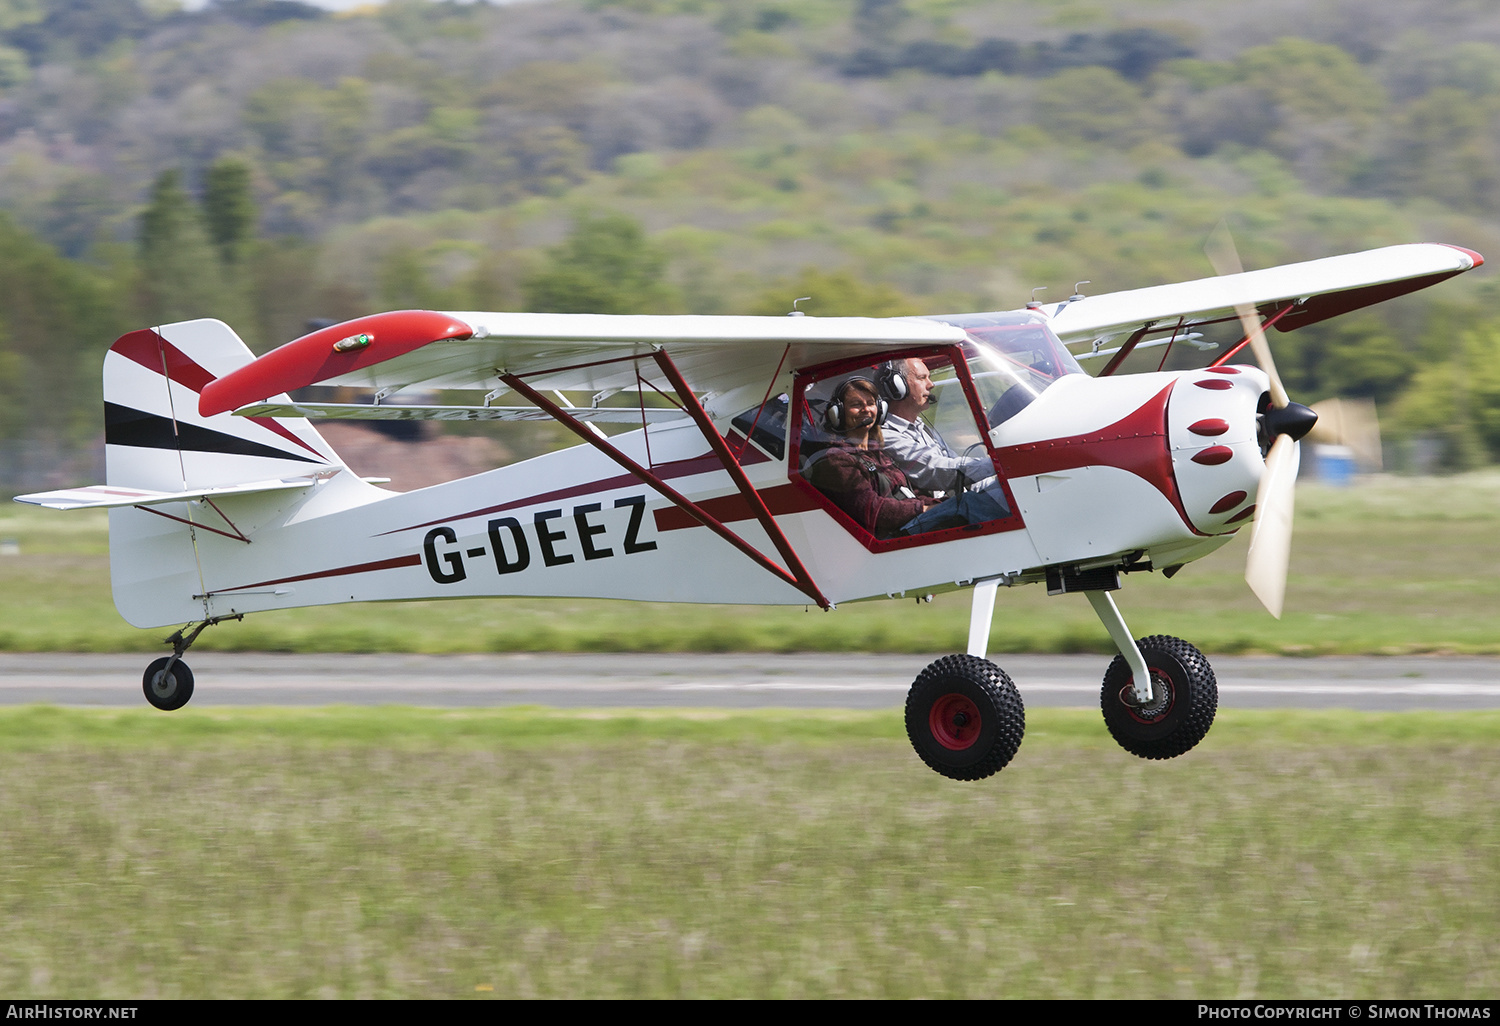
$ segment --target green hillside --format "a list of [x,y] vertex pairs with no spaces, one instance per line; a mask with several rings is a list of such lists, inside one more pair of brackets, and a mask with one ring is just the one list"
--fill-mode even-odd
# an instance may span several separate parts
[[[193,13],[139,0],[7,0],[0,10],[0,261],[26,270],[0,310],[0,488],[78,475],[98,428],[97,359],[114,332],[142,323],[210,314],[230,321],[258,351],[302,334],[308,320],[407,306],[779,313],[809,293],[811,313],[889,313],[1018,307],[1040,286],[1057,299],[1083,279],[1094,294],[1209,274],[1200,246],[1214,223],[1227,218],[1251,267],[1406,241],[1443,241],[1500,252],[1500,22],[1486,5],[1440,0],[1242,5],[1223,0],[968,2],[961,0],[605,0],[495,5],[404,0],[337,15],[283,0],[222,0]],[[1275,338],[1289,383],[1303,402],[1334,395],[1375,397],[1398,458],[1402,439],[1428,435],[1440,464],[1460,468],[1500,455],[1497,289],[1482,272],[1377,311]],[[601,291],[580,266],[568,232],[608,222],[639,226],[616,257],[634,270]]]

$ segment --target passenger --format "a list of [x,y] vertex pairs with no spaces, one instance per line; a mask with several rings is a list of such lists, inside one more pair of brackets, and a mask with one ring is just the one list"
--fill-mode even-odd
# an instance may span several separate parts
[[834,436],[832,443],[804,469],[802,475],[876,538],[890,538],[937,500],[917,495],[908,485],[905,476],[882,447],[881,423],[886,417],[886,405],[878,396],[876,387],[867,377],[855,376],[843,381],[834,392],[824,413],[824,425]]
[[902,527],[902,534],[918,534],[955,526],[1007,518],[1012,515],[989,455],[962,456],[953,452],[939,434],[924,421],[921,414],[936,402],[929,367],[919,358],[888,361],[875,374],[880,393],[891,402],[884,446],[914,488],[943,497],[944,501]]

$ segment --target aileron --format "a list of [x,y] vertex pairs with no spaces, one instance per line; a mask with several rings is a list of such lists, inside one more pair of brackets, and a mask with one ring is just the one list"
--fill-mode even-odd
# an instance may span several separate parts
[[1068,344],[1090,342],[1099,336],[1152,322],[1169,328],[1181,317],[1187,327],[1233,313],[1241,304],[1255,307],[1292,301],[1298,305],[1281,324],[1284,331],[1429,286],[1481,264],[1484,259],[1472,251],[1442,244],[1409,244],[1234,274],[1090,297],[1051,308],[1053,329]]

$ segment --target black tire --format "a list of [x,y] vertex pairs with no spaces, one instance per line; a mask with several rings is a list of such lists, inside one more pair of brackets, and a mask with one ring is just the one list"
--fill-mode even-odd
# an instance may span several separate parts
[[1151,636],[1137,642],[1158,689],[1158,699],[1148,708],[1133,708],[1120,699],[1122,690],[1132,687],[1133,676],[1123,656],[1115,657],[1105,674],[1101,696],[1102,713],[1111,735],[1125,750],[1145,759],[1170,759],[1189,751],[1206,736],[1215,718],[1218,694],[1216,679],[1208,660],[1193,645],[1172,636]]
[[916,678],[908,694],[905,713],[908,735],[919,757],[936,772],[956,780],[978,780],[994,775],[1009,763],[1020,747],[1025,729],[1024,705],[1014,684],[998,665],[971,655],[949,655],[932,663]]
[[143,691],[147,701],[158,710],[172,711],[182,708],[191,699],[194,688],[194,679],[191,669],[180,659],[173,665],[171,671],[162,676],[170,657],[163,657],[151,662],[143,676]]

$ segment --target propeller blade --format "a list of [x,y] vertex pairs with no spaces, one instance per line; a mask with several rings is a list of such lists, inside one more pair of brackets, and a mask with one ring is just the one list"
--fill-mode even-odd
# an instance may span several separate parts
[[1308,440],[1317,443],[1346,446],[1351,449],[1361,470],[1381,470],[1383,465],[1380,430],[1376,409],[1372,400],[1330,398],[1312,405],[1312,409],[1320,418],[1307,436]]
[[[1252,306],[1240,304],[1235,309],[1256,359],[1269,378],[1271,405],[1279,409],[1287,406],[1289,399],[1276,368],[1269,345],[1262,330],[1259,314]],[[1242,274],[1243,268],[1231,234],[1225,222],[1220,221],[1205,243],[1205,252],[1218,275]]]
[[1258,489],[1246,566],[1246,582],[1272,616],[1279,619],[1282,614],[1292,535],[1296,477],[1300,462],[1300,446],[1291,436],[1279,433],[1268,455]]

